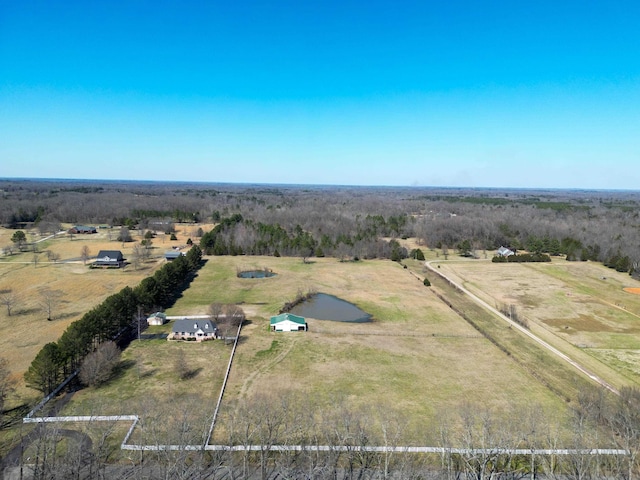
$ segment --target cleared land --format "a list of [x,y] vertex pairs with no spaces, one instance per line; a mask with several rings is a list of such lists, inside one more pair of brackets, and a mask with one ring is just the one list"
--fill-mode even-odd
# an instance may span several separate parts
[[[434,436],[443,414],[469,402],[505,414],[523,410],[535,403],[547,411],[564,412],[565,402],[474,329],[407,270],[390,261],[372,261],[341,263],[334,259],[314,259],[313,263],[305,264],[299,259],[264,257],[210,257],[190,287],[167,313],[171,315],[202,314],[211,302],[241,303],[250,320],[243,330],[213,441],[224,441],[233,429],[232,419],[237,412],[250,408],[258,398],[269,398],[273,410],[282,399],[291,398],[303,403],[306,414],[321,423],[323,416],[340,408],[363,413],[372,426],[392,417],[407,425],[402,432],[402,442],[415,444],[436,443]],[[125,360],[133,362],[123,377],[105,387],[80,391],[61,414],[86,414],[89,405],[100,404],[110,413],[145,414],[145,409],[135,407],[146,402],[142,399],[153,397],[154,411],[170,419],[181,401],[176,394],[202,406],[194,415],[211,415],[217,398],[216,387],[221,381],[230,347],[217,342],[200,345],[159,341],[144,341],[125,352]],[[335,295],[356,305],[374,316],[374,321],[366,324],[348,324],[308,319],[310,332],[276,333],[269,331],[269,317],[277,313],[282,304],[309,289]],[[206,366],[190,379],[180,380],[170,366],[179,349],[192,360],[204,362]],[[266,279],[241,279],[236,277],[237,270],[268,267],[279,275]],[[144,384],[136,379],[138,368],[143,370]],[[131,398],[131,403],[123,405],[118,398]]]
[[[81,248],[86,245],[93,257],[102,249],[121,250],[126,258],[131,256],[133,247],[141,237],[134,233],[133,237],[136,242],[121,243],[116,241],[117,229],[106,231],[101,229],[98,234],[69,236],[64,234],[38,243],[38,263],[33,262],[34,252],[26,252],[0,257],[0,290],[10,289],[16,300],[10,317],[4,305],[0,305],[0,355],[9,361],[12,376],[17,382],[17,394],[9,399],[11,404],[30,403],[38,397],[38,393],[25,387],[23,375],[36,355],[44,344],[58,339],[68,325],[109,296],[126,286],[135,286],[164,262],[162,258],[164,251],[174,245],[182,245],[197,229],[197,225],[178,226],[177,241],[170,241],[168,236],[161,235],[154,240],[153,257],[148,263],[141,264],[137,270],[130,265],[123,269],[90,269],[81,259]],[[47,321],[40,292],[43,287],[60,293],[52,311],[52,321]],[[9,245],[14,230],[0,228],[0,245]],[[60,257],[55,263],[48,261],[45,251],[51,251]],[[32,232],[27,232],[28,242],[41,240],[40,236]]]
[[626,385],[640,386],[640,369],[637,364],[640,359],[640,297],[625,292],[625,287],[636,282],[626,274],[619,273],[593,262],[569,262],[556,258],[551,264],[500,264],[482,260],[462,261],[444,261],[440,263],[441,270],[487,302],[498,307],[506,305],[515,305],[517,314],[528,322],[531,330],[618,387]]

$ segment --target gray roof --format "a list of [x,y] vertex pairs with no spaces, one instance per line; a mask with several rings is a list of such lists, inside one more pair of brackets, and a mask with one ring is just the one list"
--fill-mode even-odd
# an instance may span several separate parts
[[96,227],[91,226],[77,225],[71,228],[74,229],[78,231],[96,231]]
[[96,258],[97,260],[102,261],[120,261],[124,259],[123,255],[121,251],[109,250],[100,250]]
[[199,329],[205,332],[215,332],[217,327],[211,320],[205,319],[180,319],[175,321],[172,328],[172,332],[176,333],[185,332],[190,334],[194,334]]

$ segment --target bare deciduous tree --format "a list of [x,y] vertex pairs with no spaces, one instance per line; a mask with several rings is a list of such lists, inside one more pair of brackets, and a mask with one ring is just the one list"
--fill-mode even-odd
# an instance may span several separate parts
[[101,343],[96,350],[86,356],[80,370],[79,377],[83,384],[90,386],[98,385],[105,382],[111,377],[114,367],[119,363],[121,352],[113,340]]
[[132,248],[131,262],[134,267],[136,271],[139,267],[144,255],[144,249],[141,245],[137,244]]
[[57,253],[47,249],[46,254],[48,261],[55,263],[60,259],[60,254]]
[[81,250],[80,255],[84,265],[86,265],[87,262],[90,257],[90,250],[88,246],[87,245],[83,245],[81,248]]
[[4,412],[5,406],[6,401],[10,394],[14,392],[15,386],[15,380],[11,377],[9,369],[9,362],[4,358],[0,358],[0,427],[2,427],[4,420],[2,416]]
[[233,335],[239,326],[245,319],[245,314],[241,307],[234,304],[223,304],[215,302],[208,306],[208,314],[212,321],[217,324],[219,335],[224,337],[225,341]]
[[40,298],[40,304],[47,316],[47,320],[52,320],[53,316],[53,312],[59,304],[63,295],[63,291],[55,289],[51,289],[47,287],[44,287],[39,290]]
[[215,302],[211,304],[210,304],[208,308],[208,313],[210,317],[214,322],[218,323],[219,319],[223,312],[223,305],[220,303]]
[[15,306],[16,301],[16,297],[11,289],[0,290],[0,303],[6,307],[8,316],[11,316],[13,307]]

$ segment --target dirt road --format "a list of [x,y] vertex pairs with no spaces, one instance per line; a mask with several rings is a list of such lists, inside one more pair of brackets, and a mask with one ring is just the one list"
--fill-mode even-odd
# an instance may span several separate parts
[[513,328],[518,330],[530,338],[544,348],[585,375],[593,381],[619,396],[619,391],[614,387],[588,370],[577,362],[530,331],[512,320],[468,290],[458,283],[448,277],[442,272],[433,267],[431,263],[439,263],[433,260],[425,262],[425,266],[433,272],[446,280],[472,299],[476,303],[494,314],[506,322]]

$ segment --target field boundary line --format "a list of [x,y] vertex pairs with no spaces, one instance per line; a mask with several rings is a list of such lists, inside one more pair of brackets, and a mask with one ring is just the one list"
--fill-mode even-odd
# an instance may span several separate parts
[[228,365],[218,399],[214,412],[211,424],[205,441],[203,447],[209,444],[215,425],[226,387],[226,386],[231,369],[233,360],[240,336],[242,325],[242,321],[238,327],[238,328],[238,329],[230,357]]
[[423,263],[428,269],[442,278],[452,286],[468,296],[479,305],[497,316],[506,322],[511,326],[530,338],[547,350],[563,360],[596,383],[617,395],[620,394],[618,390],[607,382],[591,372],[577,362],[530,331],[512,320],[495,308],[461,285],[449,278],[443,273],[434,268],[431,264],[438,261],[433,260]]
[[387,446],[337,445],[267,445],[259,444],[237,445],[175,445],[171,444],[139,445],[127,443],[139,421],[138,415],[126,415],[104,416],[87,416],[37,417],[23,419],[23,423],[53,423],[119,421],[133,421],[120,446],[121,450],[138,451],[223,451],[238,452],[261,451],[284,452],[306,451],[315,452],[358,452],[381,453],[444,453],[473,455],[477,454],[490,455],[527,455],[531,454],[540,455],[603,455],[612,456],[629,455],[630,451],[623,449],[538,449],[514,448],[464,448],[417,446]]

